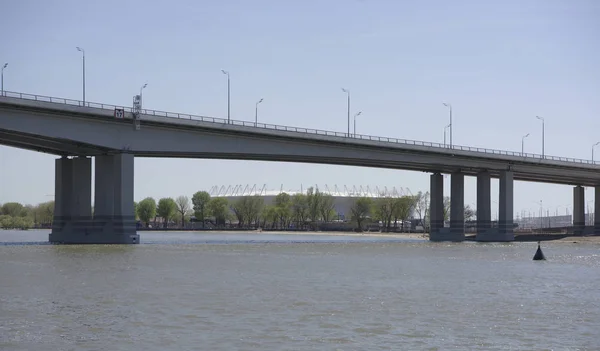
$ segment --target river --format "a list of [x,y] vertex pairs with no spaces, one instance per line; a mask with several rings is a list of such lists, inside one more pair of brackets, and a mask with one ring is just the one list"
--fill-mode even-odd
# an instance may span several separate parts
[[543,248],[548,261],[532,261],[537,243],[488,244],[472,243],[450,244],[382,237],[246,234],[141,233],[141,244],[128,246],[108,245],[72,246],[46,244],[48,231],[0,231],[0,349],[9,350],[600,350],[600,245],[544,242]]

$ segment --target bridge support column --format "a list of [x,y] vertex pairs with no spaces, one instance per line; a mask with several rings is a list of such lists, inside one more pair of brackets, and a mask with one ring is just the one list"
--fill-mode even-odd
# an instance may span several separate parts
[[108,156],[97,156],[95,162],[95,197],[94,218],[91,217],[91,158],[79,158],[71,159],[63,158],[56,160],[55,207],[55,216],[52,232],[49,238],[50,242],[70,244],[132,244],[139,243],[139,236],[136,232],[135,216],[133,208],[134,158],[132,154],[120,154]]
[[435,173],[430,176],[430,209],[429,213],[430,219],[430,226],[429,235],[430,241],[443,241],[445,236],[444,231],[444,214],[443,191],[443,176],[439,173]]
[[477,231],[476,240],[481,241],[486,241],[486,234],[491,230],[491,180],[490,173],[486,171],[478,173],[477,178]]
[[585,228],[585,201],[584,188],[581,186],[576,186],[573,190],[573,219],[574,235],[582,235]]
[[595,189],[594,210],[594,228],[593,233],[596,235],[600,235],[600,186],[596,186]]
[[79,157],[70,159],[66,157],[55,160],[55,208],[53,222],[52,231],[49,237],[49,242],[60,242],[69,241],[72,235],[77,232],[85,233],[91,223],[92,216],[91,203],[91,158]]
[[497,235],[492,235],[493,241],[514,241],[514,222],[513,218],[514,214],[513,183],[513,171],[501,171],[499,181],[499,218]]
[[451,193],[450,224],[451,241],[464,241],[465,237],[464,210],[464,173],[456,172],[451,175]]

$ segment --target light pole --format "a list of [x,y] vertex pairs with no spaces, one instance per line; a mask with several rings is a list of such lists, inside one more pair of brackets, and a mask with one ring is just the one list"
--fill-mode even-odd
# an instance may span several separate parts
[[228,121],[228,125],[230,122],[230,76],[228,71],[222,70],[221,70],[223,74],[227,75],[227,94],[228,106],[227,111]]
[[452,128],[453,130],[452,123],[452,107],[450,103],[443,103],[443,105],[449,108],[449,144],[451,149],[453,144],[452,141]]
[[446,125],[444,129],[444,147],[446,147],[446,135],[448,128],[449,130],[450,125]]
[[148,83],[145,83],[140,89],[140,107],[141,107],[143,103],[142,94],[143,89],[147,87]]
[[85,53],[84,49],[80,47],[76,47],[76,49],[82,53],[83,57],[83,64],[82,68],[83,74],[83,103],[85,107],[86,96],[85,98],[85,95],[85,57]]
[[544,147],[545,149],[545,121],[543,117],[537,116],[536,117],[536,118],[542,121],[542,158],[544,158],[545,152]]
[[524,154],[524,142],[525,138],[526,138],[531,134],[529,133],[528,133],[522,137],[522,147],[521,156],[525,155]]
[[263,98],[261,98],[257,103],[256,101],[255,110],[255,127],[257,126],[258,118],[258,106],[263,100]]
[[1,71],[1,87],[0,89],[2,94],[0,95],[4,96],[4,92],[3,77],[3,73],[4,69],[8,66],[8,63],[6,63],[2,66]]
[[599,143],[600,145],[600,142],[596,142],[596,143],[592,145],[592,156],[591,158],[593,164],[594,161],[594,147],[598,145]]
[[350,137],[350,91],[344,88],[342,88],[342,91],[346,93],[347,93],[347,108],[348,126],[348,137]]
[[354,137],[356,137],[356,117],[360,115],[361,115],[362,111],[360,111],[354,115]]

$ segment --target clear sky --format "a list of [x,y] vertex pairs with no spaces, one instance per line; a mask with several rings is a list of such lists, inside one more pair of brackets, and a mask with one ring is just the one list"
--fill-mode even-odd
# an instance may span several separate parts
[[[144,82],[144,108],[223,117],[227,116],[226,69],[231,73],[231,114],[234,119],[253,120],[255,102],[264,97],[259,107],[259,120],[264,122],[339,131],[347,131],[346,98],[342,86],[352,92],[352,113],[363,111],[357,122],[357,133],[428,141],[443,142],[444,127],[448,122],[448,111],[441,102],[450,102],[454,109],[453,144],[521,151],[521,136],[531,133],[524,143],[526,152],[541,153],[541,124],[536,115],[546,119],[546,155],[591,158],[591,145],[600,140],[600,4],[599,0],[410,1],[390,0],[288,0],[159,1],[4,0],[1,5],[0,63],[9,62],[4,75],[5,90],[77,99],[82,98],[82,57],[76,46],[86,49],[86,100],[128,106]],[[312,184],[403,187],[415,192],[429,189],[429,177],[425,173],[337,166],[214,160],[136,159],[135,198],[188,195],[215,185],[266,184],[269,189],[295,189]],[[51,200],[54,192],[54,156],[0,146],[0,202],[15,201],[34,203]],[[519,182],[515,183],[515,211],[539,211],[539,200],[550,213],[572,211],[572,187]],[[467,178],[465,203],[475,204],[475,179]],[[492,201],[497,201],[497,180],[492,183]],[[592,200],[594,190],[586,190],[586,201]],[[449,177],[444,191],[449,195]]]

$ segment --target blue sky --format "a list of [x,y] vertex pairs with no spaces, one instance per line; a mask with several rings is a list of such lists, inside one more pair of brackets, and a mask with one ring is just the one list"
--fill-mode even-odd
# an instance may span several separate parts
[[[231,73],[231,114],[234,119],[253,120],[255,102],[264,97],[259,109],[259,119],[264,122],[346,132],[346,98],[341,86],[352,91],[352,112],[363,111],[357,122],[357,133],[420,140],[442,142],[449,111],[441,103],[448,100],[454,107],[453,144],[520,151],[522,136],[531,132],[525,143],[526,152],[541,153],[541,124],[536,115],[546,118],[546,154],[579,158],[591,158],[591,145],[600,140],[598,120],[600,108],[600,2],[591,0],[453,1],[314,0],[296,1],[254,0],[192,1],[56,1],[6,0],[2,5],[0,63],[8,62],[4,77],[5,90],[81,99],[81,54],[74,48],[81,45],[86,51],[86,100],[130,106],[132,97],[145,82],[144,106],[151,109],[225,117],[227,112],[226,77],[220,72],[223,68]],[[337,166],[212,160],[136,159],[135,198],[188,195],[215,185],[255,184],[296,189],[312,184],[380,186],[409,188],[413,192],[429,189],[429,176],[424,173]],[[0,146],[0,202],[15,201],[35,203],[52,199],[55,157]],[[572,187],[519,182],[515,183],[515,211],[538,211],[540,199],[551,213],[564,211],[572,202]],[[465,203],[475,203],[475,180],[467,178]],[[497,201],[497,181],[492,182],[493,200]],[[592,189],[586,191],[586,201],[592,199]],[[449,178],[445,190],[449,194]]]

